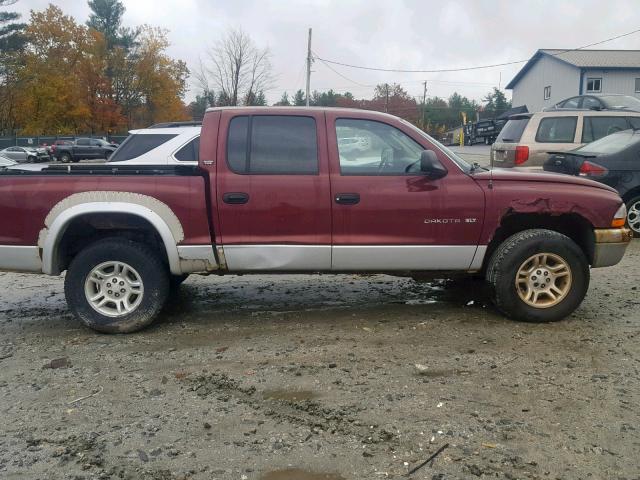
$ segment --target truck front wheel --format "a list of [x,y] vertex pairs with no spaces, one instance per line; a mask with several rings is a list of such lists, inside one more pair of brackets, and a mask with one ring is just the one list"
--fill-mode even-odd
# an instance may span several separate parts
[[65,280],[65,293],[68,305],[77,319],[90,328],[104,333],[130,333],[141,329],[152,323],[164,305],[169,291],[169,272],[159,256],[152,250],[145,246],[123,238],[108,238],[91,244],[76,255],[69,266]]
[[499,310],[511,319],[528,322],[551,322],[560,320],[572,313],[581,304],[589,285],[589,264],[582,250],[568,237],[555,231],[540,229],[530,229],[518,233],[508,238],[495,250],[488,264],[486,278],[494,293],[494,301]]

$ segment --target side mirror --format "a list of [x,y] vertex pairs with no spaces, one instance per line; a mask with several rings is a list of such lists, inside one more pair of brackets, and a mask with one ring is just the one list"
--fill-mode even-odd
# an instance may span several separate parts
[[432,180],[436,180],[442,178],[447,175],[447,171],[445,167],[441,164],[433,150],[424,150],[421,152],[420,163],[420,171],[428,178]]

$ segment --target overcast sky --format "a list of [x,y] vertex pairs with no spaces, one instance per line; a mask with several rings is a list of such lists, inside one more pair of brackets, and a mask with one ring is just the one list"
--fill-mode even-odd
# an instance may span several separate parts
[[[308,28],[313,27],[313,50],[321,57],[346,63],[385,68],[414,69],[437,69],[476,66],[527,59],[539,48],[575,48],[640,28],[637,0],[582,0],[578,1],[514,0],[438,0],[190,0],[123,0],[126,7],[124,23],[130,26],[146,24],[168,28],[171,43],[170,54],[187,62],[189,67],[195,67],[200,56],[230,28],[242,28],[261,46],[270,47],[276,83],[268,95],[269,102],[277,101],[285,89],[290,95],[305,87],[304,72]],[[408,74],[373,72],[334,66],[336,70],[349,79],[342,78],[318,61],[313,66],[311,89],[350,91],[358,98],[370,97],[373,89],[364,85],[388,82],[399,82],[413,95],[422,97],[422,81],[427,80],[428,96],[447,97],[455,91],[478,100],[500,82],[503,89],[523,64],[465,72],[451,72],[435,74]],[[82,23],[87,20],[89,9],[85,0],[20,0],[12,8],[28,17],[30,9],[41,10],[52,2]],[[614,49],[640,49],[640,33],[593,48]],[[187,99],[196,94],[193,84]]]

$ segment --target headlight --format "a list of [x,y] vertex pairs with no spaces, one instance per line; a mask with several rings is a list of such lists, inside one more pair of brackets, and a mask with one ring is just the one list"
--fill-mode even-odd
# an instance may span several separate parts
[[627,216],[627,209],[625,203],[622,203],[622,204],[616,212],[612,221],[611,224],[612,227],[623,227],[625,224]]

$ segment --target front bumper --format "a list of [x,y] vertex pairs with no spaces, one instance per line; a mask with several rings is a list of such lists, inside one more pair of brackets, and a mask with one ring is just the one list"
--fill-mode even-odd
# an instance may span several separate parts
[[594,229],[595,241],[594,252],[592,264],[592,268],[611,266],[620,262],[633,236],[632,230],[626,228],[612,228],[608,229]]

